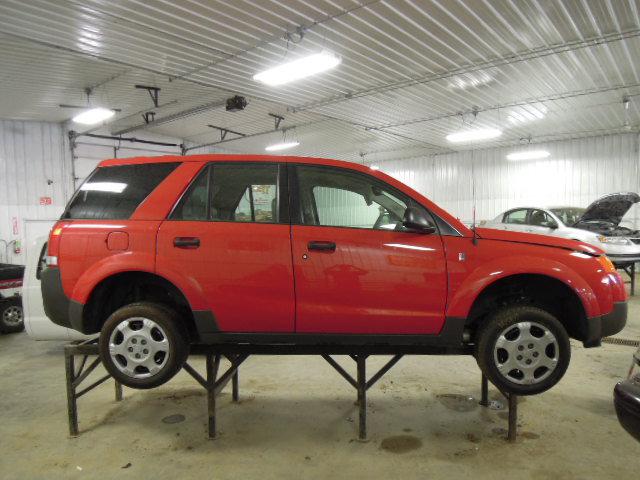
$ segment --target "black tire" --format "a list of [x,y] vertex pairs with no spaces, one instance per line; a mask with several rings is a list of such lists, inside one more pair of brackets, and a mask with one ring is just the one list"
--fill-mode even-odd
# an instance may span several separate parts
[[[99,340],[100,356],[107,371],[118,381],[128,387],[139,389],[148,389],[157,387],[167,382],[182,368],[189,354],[188,335],[176,312],[165,305],[144,302],[125,305],[114,312],[103,325]],[[111,348],[115,350],[111,355]]]
[[[492,383],[503,392],[519,395],[532,395],[541,393],[553,387],[564,375],[569,364],[571,352],[568,334],[562,324],[549,312],[533,306],[510,306],[502,309],[489,316],[479,328],[476,339],[476,359],[481,370]],[[556,341],[552,341],[550,335],[537,337],[547,330]],[[532,322],[523,324],[523,330],[518,325],[522,322]],[[499,340],[504,349],[497,345]],[[504,332],[504,339],[500,338]]]
[[21,298],[17,297],[13,297],[4,300],[0,300],[0,333],[16,333],[24,330],[24,315]]

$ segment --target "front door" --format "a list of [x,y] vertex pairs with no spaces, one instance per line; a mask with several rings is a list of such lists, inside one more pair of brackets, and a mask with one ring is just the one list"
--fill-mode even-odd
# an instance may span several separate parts
[[205,305],[191,305],[194,310],[203,309],[212,312],[215,325],[204,326],[205,331],[238,332],[292,332],[294,328],[294,294],[288,205],[281,206],[281,199],[285,197],[280,179],[286,177],[278,164],[233,162],[233,164],[215,163],[205,168],[189,188],[168,219],[159,227],[156,271],[192,293],[188,297]]
[[417,206],[415,201],[372,176],[340,168],[316,166],[298,166],[292,231],[292,245],[296,292],[296,332],[308,333],[379,334],[438,334],[443,326],[447,291],[447,276],[443,245],[439,234],[423,234],[407,232],[401,224],[404,212],[409,205]]

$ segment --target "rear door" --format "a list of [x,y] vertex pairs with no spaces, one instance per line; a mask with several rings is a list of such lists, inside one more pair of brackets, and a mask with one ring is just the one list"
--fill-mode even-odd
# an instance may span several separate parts
[[347,169],[318,166],[297,166],[297,177],[292,235],[296,293],[296,331],[306,333],[377,334],[438,334],[443,325],[447,290],[447,278],[444,251],[440,236],[436,234],[421,234],[404,231],[401,222],[407,206],[417,204],[407,196],[371,176]]
[[201,299],[203,304],[191,306],[196,310],[201,309],[212,312],[214,318],[212,325],[200,326],[212,332],[292,332],[294,328],[294,294],[285,166],[274,163],[216,163],[206,166],[189,188],[167,220],[162,223],[158,236],[157,272],[169,278],[180,278],[189,299]]

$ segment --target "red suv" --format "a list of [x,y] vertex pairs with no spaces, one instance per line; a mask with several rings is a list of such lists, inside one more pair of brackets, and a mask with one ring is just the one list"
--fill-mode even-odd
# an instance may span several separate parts
[[387,346],[390,351],[410,347],[425,353],[473,353],[487,378],[503,390],[519,394],[536,394],[553,386],[564,375],[570,359],[570,337],[582,341],[586,347],[599,345],[602,337],[622,330],[627,316],[626,292],[620,277],[602,251],[588,244],[546,236],[479,228],[475,232],[417,192],[386,175],[357,164],[315,158],[220,155],[200,155],[102,161],[75,194],[49,237],[47,267],[41,275],[46,314],[56,323],[86,333],[100,333],[101,356],[109,372],[126,386],[148,388],[163,384],[183,366],[190,344],[276,344],[340,346]]

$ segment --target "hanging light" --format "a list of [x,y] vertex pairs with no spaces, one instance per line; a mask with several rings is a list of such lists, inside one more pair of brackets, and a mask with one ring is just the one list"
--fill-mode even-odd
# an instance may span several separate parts
[[265,84],[269,86],[277,86],[281,85],[317,74],[328,70],[334,68],[341,63],[341,58],[332,52],[326,51],[310,55],[285,63],[276,66],[259,73],[253,76],[254,80]]
[[279,143],[270,145],[265,148],[266,151],[279,151],[288,149],[293,148],[301,144],[297,141],[286,141]]
[[550,156],[550,152],[543,150],[528,150],[524,151],[514,152],[507,155],[506,158],[511,161],[529,160],[540,159],[546,158]]
[[73,122],[86,125],[91,125],[99,123],[104,121],[114,116],[115,112],[114,110],[99,107],[95,107],[84,111],[73,117]]
[[485,140],[498,137],[503,134],[501,130],[494,128],[476,128],[453,133],[446,136],[447,141],[454,143],[458,143],[465,142]]

